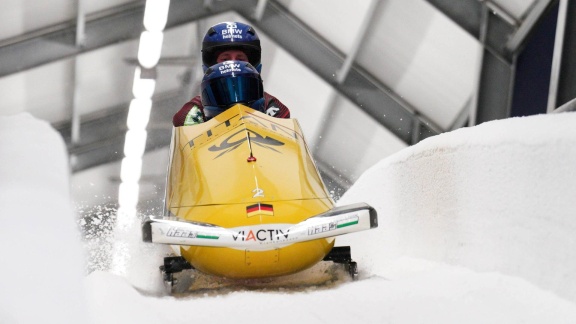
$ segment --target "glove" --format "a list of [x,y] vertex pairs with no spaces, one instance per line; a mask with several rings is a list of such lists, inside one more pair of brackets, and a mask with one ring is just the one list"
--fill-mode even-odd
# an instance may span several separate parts
[[192,109],[188,112],[184,121],[184,126],[189,126],[199,124],[204,122],[203,114],[202,113],[200,109],[195,105],[194,105]]

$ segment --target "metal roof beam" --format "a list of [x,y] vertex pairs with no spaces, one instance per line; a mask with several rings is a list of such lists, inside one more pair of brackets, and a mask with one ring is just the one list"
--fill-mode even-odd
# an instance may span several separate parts
[[[68,122],[53,125],[63,137],[71,157],[71,166],[73,173],[95,166],[120,160],[124,157],[124,145],[127,128],[126,123],[129,104],[128,103],[81,117],[81,122],[82,135],[77,142],[73,142],[71,136],[71,129],[74,123]],[[146,146],[147,151],[170,145],[172,124],[172,117],[175,107],[179,107],[186,99],[182,91],[177,91],[156,96],[153,101],[154,108],[152,111],[147,129],[148,135]]]
[[[126,122],[128,111],[128,103],[83,117],[81,124],[83,135],[78,143],[73,143],[70,135],[72,122],[61,123],[54,126],[64,139],[70,155],[71,172],[77,172],[108,163],[119,161],[124,157],[123,153],[126,133]],[[169,146],[171,140],[173,108],[179,106],[188,99],[185,91],[177,91],[157,95],[153,101],[154,108],[152,111],[147,129],[148,134],[145,152],[150,152],[160,148]],[[345,184],[345,179],[330,170],[325,162],[319,157],[314,157],[328,189],[340,195],[350,187]]]
[[562,52],[558,78],[558,89],[557,89],[555,106],[560,106],[576,97],[576,33],[572,31],[576,30],[576,1],[567,1],[567,10],[565,26],[565,30],[563,38]]
[[473,125],[492,120],[510,117],[513,90],[516,71],[516,60],[530,34],[549,8],[554,4],[557,0],[540,0],[535,3],[524,18],[520,20],[505,12],[494,3],[490,1],[466,0],[457,1],[447,0],[426,0],[478,40],[483,45],[483,50],[477,98],[474,98],[472,113],[470,117],[470,124]]
[[555,110],[557,106],[559,78],[562,60],[562,54],[564,46],[564,40],[566,32],[566,25],[568,18],[567,14],[568,8],[568,0],[559,0],[559,8],[557,18],[554,46],[553,56],[549,89],[547,107],[547,112],[549,113]]
[[[414,108],[356,64],[351,66],[343,83],[339,83],[335,75],[340,70],[345,61],[344,55],[288,11],[275,0],[270,0],[260,21],[255,20],[249,7],[241,6],[235,8],[238,13],[268,35],[278,44],[337,90],[398,137],[408,144],[413,144],[422,139],[443,132],[440,128],[424,117],[418,114]],[[417,129],[417,134],[412,133]]]
[[365,39],[368,32],[368,28],[371,26],[376,12],[376,8],[380,0],[372,0],[367,11],[367,17],[364,18],[361,24],[359,32],[356,36],[351,51],[347,56],[340,70],[336,73],[337,83],[342,84],[346,78],[357,56],[361,46]]
[[[490,3],[483,4],[486,1],[470,0],[460,0],[456,1],[450,0],[426,0],[462,28],[478,40],[480,40],[482,32],[483,5],[494,6]],[[494,10],[490,10],[488,21],[488,28],[485,40],[485,45],[492,53],[509,62],[513,59],[512,53],[505,47],[508,40],[515,32],[516,26],[511,23],[511,16],[498,14]]]
[[489,51],[485,50],[482,59],[482,67],[477,100],[477,109],[475,113],[474,123],[470,126],[476,125],[488,121],[508,118],[510,115],[516,65],[515,60],[510,64],[499,59],[495,55],[490,55]]
[[[141,1],[137,1],[88,16],[84,19],[76,19],[68,23],[61,24],[0,42],[0,77],[19,72],[76,55],[120,42],[140,38],[145,4]],[[238,4],[233,1],[218,1],[205,7],[205,0],[172,0],[166,27],[169,28],[233,9]],[[82,46],[77,46],[77,24],[83,31]],[[238,1],[245,4],[252,1]]]
[[[264,13],[260,22],[254,19],[258,0],[215,1],[208,4],[205,0],[172,0],[166,28],[170,28],[231,10],[237,11],[270,36],[285,49],[378,121],[407,143],[412,144],[416,141],[441,132],[439,128],[416,114],[414,109],[391,91],[356,65],[352,67],[343,83],[337,84],[334,75],[344,64],[344,56],[324,40],[317,37],[313,31],[275,1],[270,0],[264,8]],[[127,5],[118,7],[86,17],[83,47],[76,46],[76,27],[74,22],[57,26],[44,33],[34,33],[0,43],[0,77],[66,58],[119,42],[138,38],[142,30],[142,24],[144,5],[142,1],[136,1]],[[413,135],[415,125],[421,125],[417,134]]]
[[538,22],[544,14],[551,6],[556,0],[538,0],[535,4],[519,27],[509,39],[506,44],[506,50],[513,53],[517,53],[525,42],[528,36]]

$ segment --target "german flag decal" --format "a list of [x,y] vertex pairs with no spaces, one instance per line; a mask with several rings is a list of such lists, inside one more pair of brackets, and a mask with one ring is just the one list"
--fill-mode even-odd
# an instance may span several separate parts
[[273,209],[273,205],[267,204],[258,203],[258,204],[251,205],[246,207],[247,216],[249,217],[257,215],[266,215],[273,216],[274,214]]

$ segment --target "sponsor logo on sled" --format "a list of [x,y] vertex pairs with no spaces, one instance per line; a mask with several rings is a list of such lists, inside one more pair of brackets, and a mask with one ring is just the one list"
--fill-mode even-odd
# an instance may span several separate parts
[[[224,139],[219,145],[214,145],[209,147],[209,151],[218,152],[223,151],[215,157],[215,159],[219,157],[228,152],[235,150],[248,140],[246,136],[246,130],[241,130]],[[259,146],[280,153],[279,151],[274,148],[274,146],[281,146],[285,144],[280,141],[273,138],[267,136],[265,137],[251,130],[248,133],[250,137],[251,144]]]
[[290,230],[291,224],[267,224],[269,225],[242,227],[231,229],[233,231],[232,238],[234,241],[241,242],[251,242],[261,245],[283,243],[292,241],[298,238],[292,237]]
[[353,215],[340,220],[328,223],[315,226],[308,227],[308,235],[314,235],[329,231],[335,230],[341,228],[358,224],[359,222],[359,216]]
[[[188,146],[191,148],[195,148],[199,144],[205,143],[213,137],[224,133],[237,126],[239,122],[243,122],[247,124],[252,124],[266,129],[274,133],[279,136],[292,140],[297,140],[300,135],[296,132],[279,124],[270,121],[253,115],[245,116],[237,115],[217,125],[213,128],[197,136],[188,142]],[[284,145],[284,142],[267,137],[263,137],[252,130],[249,131],[256,136],[251,138],[251,141],[263,141],[269,145],[277,146]],[[218,149],[218,145],[213,148]],[[229,137],[226,141],[230,141]],[[236,135],[240,132],[233,134]]]
[[213,235],[204,234],[197,232],[175,227],[172,227],[167,231],[166,236],[173,237],[188,238],[205,239],[215,239],[215,240],[219,239],[219,236],[215,235],[211,234]]

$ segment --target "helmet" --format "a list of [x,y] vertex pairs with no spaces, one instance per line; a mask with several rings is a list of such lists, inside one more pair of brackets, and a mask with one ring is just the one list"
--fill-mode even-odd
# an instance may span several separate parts
[[219,53],[226,50],[237,49],[242,50],[248,57],[249,62],[260,71],[261,67],[261,49],[259,37],[251,26],[240,22],[222,22],[210,27],[203,40],[202,47],[202,60],[204,70],[217,63],[216,59]]
[[200,86],[202,103],[204,107],[204,115],[208,120],[226,110],[234,104],[241,103],[260,111],[264,111],[264,94],[262,80],[259,73],[250,63],[241,61],[225,61],[214,65],[206,70]]

